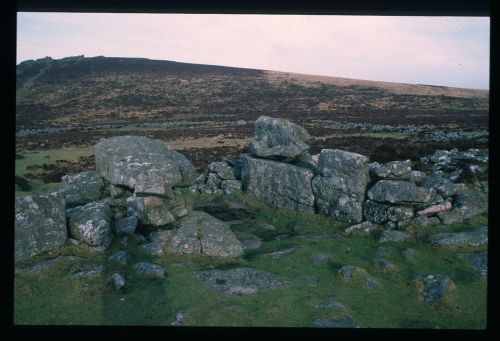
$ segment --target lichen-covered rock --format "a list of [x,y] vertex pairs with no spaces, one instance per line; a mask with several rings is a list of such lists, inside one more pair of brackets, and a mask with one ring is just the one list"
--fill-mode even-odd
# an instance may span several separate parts
[[370,176],[375,179],[400,180],[408,180],[410,177],[412,163],[409,159],[404,161],[392,161],[381,164],[377,163],[377,162],[370,164]]
[[65,215],[65,201],[63,193],[59,192],[50,192],[46,195],[38,195],[34,194],[23,198],[16,198],[15,203],[15,234],[14,257],[16,261],[29,258],[41,253],[55,248],[66,243],[67,239],[67,235]]
[[242,187],[242,185],[241,181],[237,180],[223,180],[221,183],[221,188],[225,194],[229,194],[233,193],[237,191],[241,191]]
[[357,280],[361,280],[368,289],[373,289],[379,286],[379,282],[373,277],[367,273],[365,269],[356,266],[350,265],[345,265],[338,271],[341,277],[346,281]]
[[68,225],[71,237],[93,247],[103,250],[107,249],[111,244],[112,240],[111,221],[111,210],[107,202],[103,201],[99,202],[95,202],[73,209],[69,215]]
[[270,288],[281,288],[284,286],[283,282],[276,279],[269,273],[264,271],[251,268],[236,268],[228,270],[208,270],[199,272],[197,276],[200,281],[206,284],[212,289],[222,293],[235,295],[248,294],[253,294],[263,289]]
[[109,187],[109,191],[110,197],[108,200],[109,205],[112,207],[126,207],[126,203],[127,199],[133,195],[133,191],[125,188],[126,187],[111,185],[110,183]]
[[469,219],[475,216],[488,211],[488,201],[486,196],[479,193],[468,194],[464,193],[461,193],[456,195],[453,203],[454,207],[458,209],[461,213],[464,219]]
[[225,161],[220,161],[222,162],[212,162],[208,167],[209,171],[213,172],[214,173],[222,180],[236,180],[233,168],[228,165]]
[[488,241],[488,231],[487,227],[483,227],[476,230],[464,232],[454,233],[442,233],[434,235],[430,237],[430,242],[433,244],[445,246],[453,246],[464,247],[462,246],[476,247],[480,246],[487,245]]
[[436,189],[437,193],[438,193],[444,197],[449,197],[453,195],[457,192],[458,187],[447,178],[435,175],[431,175],[423,178],[418,182],[419,186],[427,188],[432,188]]
[[124,236],[133,235],[135,232],[138,222],[138,218],[135,216],[130,216],[116,222],[115,226],[116,232],[118,236]]
[[284,163],[268,160],[256,159],[247,155],[243,158],[242,169],[242,187],[245,192],[252,197],[270,206],[278,208],[285,208],[302,212],[310,213],[314,213],[314,197],[311,182],[313,174],[310,170]]
[[412,206],[402,205],[392,205],[378,202],[370,200],[366,200],[363,205],[363,215],[367,220],[376,224],[382,224],[388,222],[392,222],[396,223],[400,221],[404,221],[410,219],[414,216],[414,212]]
[[237,257],[243,254],[243,247],[228,225],[204,212],[198,211],[192,211],[189,215],[179,221],[179,227],[172,239],[170,246],[171,251],[179,253],[185,253],[189,254],[196,253],[210,256],[227,257]]
[[94,171],[88,171],[73,175],[64,175],[61,179],[64,186],[62,190],[64,192],[66,203],[66,207],[74,207],[87,204],[88,203],[99,200],[107,194],[107,188],[101,176]]
[[123,185],[135,190],[136,195],[140,193],[146,194],[163,195],[170,196],[173,187],[189,186],[194,183],[196,175],[194,166],[185,156],[176,151],[163,141],[155,140],[139,136],[120,136],[103,140],[96,144],[94,148],[96,167],[98,173],[113,185]]
[[354,234],[357,235],[357,234],[364,235],[369,235],[381,227],[369,221],[366,221],[355,225],[353,225],[344,230],[344,234],[349,236]]
[[403,241],[410,238],[412,236],[408,233],[403,231],[393,230],[387,230],[382,233],[382,234],[379,240],[379,242],[395,241],[396,242]]
[[153,196],[140,197],[134,195],[127,200],[127,206],[130,214],[136,215],[142,224],[157,227],[165,226],[173,222],[177,219],[187,215],[188,211],[185,206],[185,200],[179,195],[173,193],[173,198],[169,199]]
[[312,186],[315,197],[315,202],[319,213],[344,221],[353,223],[362,221],[363,215],[363,210],[362,205],[364,198],[367,184],[369,180],[369,159],[365,156],[358,154],[335,149],[323,149],[320,154],[318,162],[318,169],[319,175],[312,180]]
[[436,275],[421,275],[419,274],[414,277],[413,281],[419,286],[422,296],[424,303],[429,304],[433,304],[438,302],[442,300],[444,296],[448,293],[450,289],[454,288],[456,286],[454,284],[448,276],[438,274]]
[[384,203],[399,204],[429,203],[434,199],[435,191],[433,188],[416,187],[418,186],[409,182],[394,180],[381,180],[374,184],[368,191],[367,196],[370,200]]
[[236,180],[241,180],[241,169],[242,165],[241,160],[232,156],[227,156],[222,160],[225,162],[233,169],[233,172]]
[[139,262],[134,265],[133,268],[136,274],[140,276],[145,278],[160,279],[164,279],[166,275],[166,272],[164,268],[158,265],[147,262]]
[[266,116],[260,116],[255,123],[255,140],[249,145],[249,152],[258,157],[274,159],[286,162],[292,160],[305,153],[309,148],[307,142],[310,136],[308,132],[302,127],[285,119],[279,118],[274,118]]

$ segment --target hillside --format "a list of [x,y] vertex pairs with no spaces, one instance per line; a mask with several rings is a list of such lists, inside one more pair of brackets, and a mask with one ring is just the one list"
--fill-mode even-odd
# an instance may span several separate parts
[[332,119],[340,121],[367,122],[378,124],[413,124],[446,125],[451,122],[463,127],[488,128],[488,91],[425,85],[416,85],[368,81],[280,72],[133,58],[98,57],[86,58],[78,56],[54,60],[49,57],[33,61],[24,61],[17,66],[16,131],[36,128],[74,126],[90,126],[94,124],[152,122],[179,120],[195,121],[204,120],[253,120],[262,115],[280,116],[303,122],[313,119]]

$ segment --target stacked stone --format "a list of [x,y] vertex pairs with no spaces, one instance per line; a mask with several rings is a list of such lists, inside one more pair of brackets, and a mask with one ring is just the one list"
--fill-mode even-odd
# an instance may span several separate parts
[[221,194],[219,193],[229,194],[241,190],[241,160],[230,156],[224,158],[224,160],[219,162],[212,162],[208,167],[208,168],[197,181],[197,183],[193,188],[199,192],[210,194]]

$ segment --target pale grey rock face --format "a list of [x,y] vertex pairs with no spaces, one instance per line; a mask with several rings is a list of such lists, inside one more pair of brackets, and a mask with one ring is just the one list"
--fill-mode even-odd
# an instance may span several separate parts
[[230,167],[226,162],[222,161],[220,162],[212,162],[208,167],[209,170],[214,173],[222,180],[236,180],[233,168]]
[[445,197],[449,197],[455,194],[458,188],[455,184],[454,184],[448,179],[440,176],[432,175],[431,176],[427,176],[421,179],[418,183],[419,186],[427,188],[432,188],[436,189],[437,193]]
[[285,119],[277,118],[273,118],[266,116],[260,116],[255,123],[255,140],[250,144],[249,149],[250,153],[258,157],[274,159],[286,162],[291,161],[303,154],[309,149],[307,142],[310,136],[308,132],[302,127]]
[[323,149],[320,154],[318,162],[318,169],[319,175],[314,178],[312,182],[313,191],[315,196],[315,202],[319,213],[344,221],[353,223],[362,221],[363,215],[363,209],[362,205],[364,198],[367,184],[369,180],[369,159],[365,156],[359,154],[333,149]]
[[176,151],[166,143],[161,141],[138,136],[120,136],[104,140],[96,144],[94,148],[96,167],[98,173],[113,185],[122,185],[134,189],[136,193],[163,195],[171,195],[172,187],[180,187],[192,185],[195,180],[195,169],[191,162],[183,155]]
[[243,247],[228,225],[204,212],[198,211],[193,211],[179,222],[179,227],[176,231],[171,241],[170,248],[171,252],[191,254],[196,253],[210,256],[225,257],[237,257],[243,254]]
[[88,245],[94,247],[104,250],[110,246],[112,241],[111,220],[111,210],[109,206],[104,200],[100,202],[95,202],[73,209],[69,215],[68,225],[71,237]]
[[64,175],[61,179],[64,186],[62,190],[64,192],[66,203],[66,207],[74,207],[87,204],[94,201],[97,201],[106,195],[106,186],[101,176],[94,171],[88,171],[73,175]]
[[417,186],[409,182],[394,180],[381,180],[374,184],[368,191],[367,196],[370,200],[384,203],[399,204],[407,204],[430,203],[434,198],[435,194],[435,190],[432,188],[417,187]]
[[225,194],[229,194],[233,193],[237,191],[241,191],[242,186],[241,181],[237,180],[223,180],[221,183],[221,188]]
[[253,294],[263,289],[270,288],[281,288],[284,286],[282,282],[274,278],[270,273],[252,268],[234,268],[236,269],[224,270],[208,270],[199,272],[197,276],[200,281],[208,285],[212,289],[227,294],[237,295],[246,294]]
[[55,248],[66,243],[67,237],[65,214],[65,203],[64,194],[60,192],[51,192],[46,195],[38,195],[34,194],[23,198],[16,198],[15,203],[15,237],[14,256],[15,260],[26,259],[41,253]]
[[463,232],[455,233],[443,233],[435,235],[430,237],[431,244],[446,246],[456,246],[460,247],[464,246],[475,247],[487,245],[488,241],[488,231],[487,227],[485,227],[472,231]]
[[310,170],[284,163],[268,160],[256,159],[247,155],[243,158],[242,169],[242,187],[245,192],[252,197],[270,206],[277,208],[285,208],[302,212],[310,213],[314,213],[314,197],[311,182],[313,174]]
[[412,164],[410,160],[406,160],[404,161],[392,161],[381,164],[375,162],[370,165],[370,176],[376,179],[399,180],[408,180],[411,176],[411,168]]

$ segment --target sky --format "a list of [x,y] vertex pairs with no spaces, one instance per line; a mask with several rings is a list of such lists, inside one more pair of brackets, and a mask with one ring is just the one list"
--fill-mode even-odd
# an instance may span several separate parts
[[490,24],[489,17],[444,17],[292,15],[190,14],[76,13],[39,13],[19,12],[17,18],[17,62],[49,56],[55,59],[76,55],[118,57],[135,57],[193,63],[220,65],[370,80],[417,84],[425,84],[489,90]]

